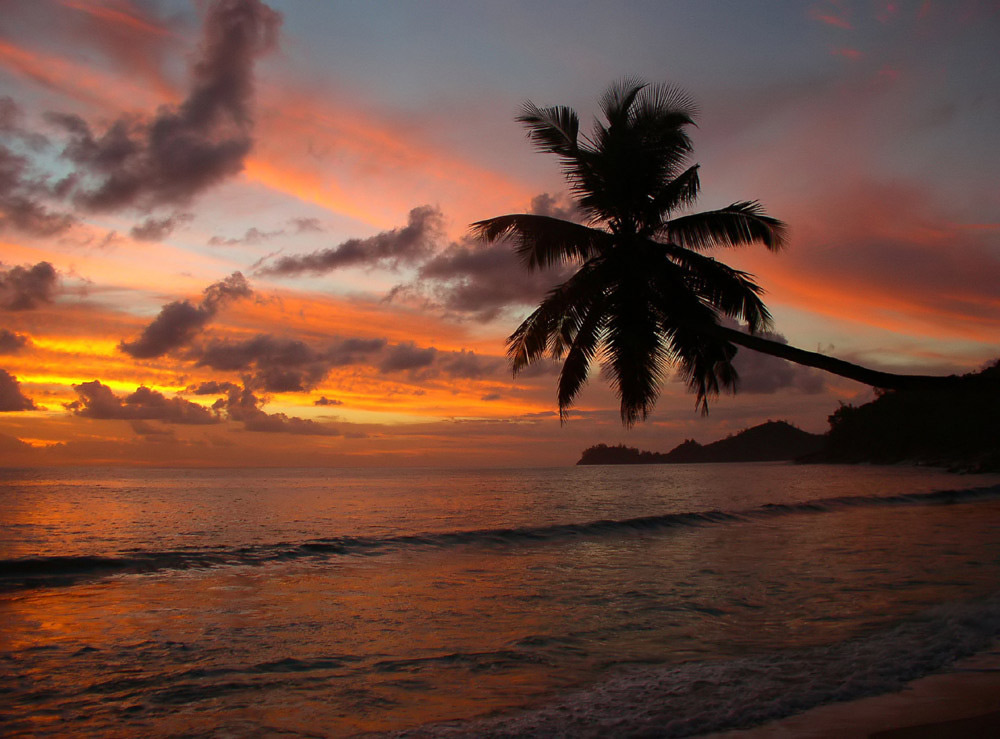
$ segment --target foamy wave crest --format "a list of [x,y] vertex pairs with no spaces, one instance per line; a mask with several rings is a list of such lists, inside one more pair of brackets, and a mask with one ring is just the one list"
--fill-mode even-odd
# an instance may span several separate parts
[[392,734],[396,737],[444,737],[461,736],[498,737],[530,736],[615,737],[685,737],[713,732],[748,728],[799,713],[823,704],[850,700],[900,690],[906,683],[941,669],[954,661],[989,648],[1000,635],[1000,600],[995,596],[987,600],[940,606],[891,628],[832,645],[731,660],[692,662],[672,666],[628,668],[589,688],[570,693],[542,707],[468,721],[447,722]]
[[782,516],[825,513],[861,507],[940,505],[971,503],[1000,499],[1000,486],[905,495],[840,497],[790,504],[771,504],[735,512],[713,511],[678,513],[623,519],[537,526],[406,534],[391,536],[350,536],[316,539],[303,542],[159,551],[135,551],[104,556],[100,555],[28,557],[0,560],[0,590],[67,585],[83,580],[118,575],[227,566],[261,566],[269,563],[303,559],[327,559],[339,556],[373,556],[406,549],[438,549],[471,546],[501,548],[521,546],[527,544],[661,533],[673,529],[720,525]]

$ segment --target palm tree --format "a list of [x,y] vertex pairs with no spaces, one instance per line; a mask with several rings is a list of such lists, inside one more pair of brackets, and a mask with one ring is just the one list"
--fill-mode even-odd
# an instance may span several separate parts
[[[525,125],[535,146],[558,157],[587,225],[539,215],[508,214],[472,224],[473,233],[488,243],[512,237],[517,252],[530,270],[568,261],[579,263],[579,269],[567,280],[553,289],[507,340],[507,351],[514,374],[547,355],[564,361],[558,380],[558,402],[562,421],[585,382],[596,360],[621,399],[621,419],[627,427],[647,418],[672,367],[678,367],[706,414],[709,398],[724,389],[735,392],[738,378],[732,364],[738,345],[887,389],[921,386],[951,379],[883,373],[757,336],[771,326],[771,318],[752,275],[727,266],[703,253],[713,247],[740,247],[758,243],[777,251],[784,245],[785,224],[767,215],[757,201],[739,202],[715,211],[686,213],[699,193],[698,165],[689,163],[692,146],[686,129],[694,124],[696,109],[692,99],[679,88],[627,78],[609,87],[599,102],[604,121],[596,121],[591,136],[579,133],[579,117],[565,106],[541,108],[528,101],[517,120]],[[720,324],[722,316],[746,323],[749,334]]]

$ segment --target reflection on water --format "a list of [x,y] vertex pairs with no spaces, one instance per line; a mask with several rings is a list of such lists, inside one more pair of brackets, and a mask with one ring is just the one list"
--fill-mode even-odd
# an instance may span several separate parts
[[[598,679],[607,669],[630,663],[715,662],[840,642],[883,629],[937,604],[991,596],[1000,575],[1000,498],[989,497],[951,505],[858,506],[613,533],[571,530],[556,538],[465,537],[447,546],[430,546],[417,539],[406,546],[246,563],[87,578],[67,586],[18,588],[0,595],[0,666],[7,676],[0,720],[17,733],[75,732],[106,736],[224,730],[246,736],[280,729],[329,736],[398,729],[547,700],[546,696]],[[702,511],[745,510],[772,503],[855,495],[924,492],[970,480],[906,470],[832,468],[840,478],[808,483],[817,469],[772,465],[709,467],[470,472],[416,472],[398,479],[387,473],[358,472],[332,481],[318,473],[158,473],[148,480],[134,473],[23,483],[12,479],[5,490],[20,490],[3,523],[6,566],[27,555],[108,555],[131,550],[238,547],[338,536],[375,536],[496,529]]]

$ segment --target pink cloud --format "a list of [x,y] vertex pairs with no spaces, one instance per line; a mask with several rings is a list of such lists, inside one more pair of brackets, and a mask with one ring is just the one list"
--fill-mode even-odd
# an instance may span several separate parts
[[852,29],[852,25],[845,17],[821,10],[817,7],[810,10],[810,17],[828,25],[848,30]]
[[876,17],[881,23],[885,24],[890,22],[898,16],[900,12],[899,4],[893,0],[886,0],[880,4],[880,5],[876,12]]
[[900,70],[887,66],[879,70],[878,75],[879,79],[891,82],[898,80],[901,74]]
[[958,337],[989,345],[1000,330],[1000,308],[994,276],[1000,268],[990,230],[956,226],[929,192],[918,186],[860,180],[828,194],[822,205],[799,204],[798,212],[784,214],[794,225],[792,246],[777,264],[754,260],[759,278],[774,299],[811,312],[915,336]]
[[836,47],[831,50],[832,55],[840,56],[853,61],[859,60],[865,56],[864,52],[857,49],[846,47]]
[[73,32],[77,40],[97,46],[102,53],[133,75],[138,75],[151,82],[159,94],[168,99],[178,96],[177,88],[164,74],[163,65],[168,53],[180,37],[171,24],[152,15],[127,0],[121,0],[105,5],[75,0],[59,0],[60,5],[75,12]]

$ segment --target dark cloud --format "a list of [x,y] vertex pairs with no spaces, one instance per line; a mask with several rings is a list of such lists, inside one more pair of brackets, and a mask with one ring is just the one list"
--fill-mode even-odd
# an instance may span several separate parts
[[383,372],[390,372],[412,370],[426,368],[432,365],[438,352],[435,347],[421,348],[411,342],[398,344],[390,348],[383,356],[378,366],[379,370]]
[[214,236],[209,239],[208,244],[214,246],[255,245],[284,234],[285,230],[280,230],[268,232],[262,231],[254,227],[252,227],[245,232],[244,237],[238,238],[226,238]]
[[145,328],[139,338],[133,341],[120,343],[120,349],[134,358],[149,358],[161,356],[171,350],[189,343],[204,327],[214,314],[203,306],[196,306],[186,300],[173,302],[164,306],[154,321]]
[[315,218],[294,218],[291,222],[295,233],[320,233],[326,231],[319,219]]
[[406,372],[415,373],[424,379],[443,376],[454,379],[477,379],[494,374],[504,366],[504,361],[497,358],[484,358],[470,351],[441,351],[434,347],[420,347],[412,342],[405,342],[390,346],[383,352],[376,366],[382,372]]
[[246,279],[238,270],[228,277],[209,285],[204,291],[202,306],[216,312],[230,302],[251,297],[254,293]]
[[459,352],[442,353],[437,364],[444,374],[453,378],[476,379],[492,375],[505,366],[504,361],[496,358],[485,359],[470,351],[463,350]]
[[532,363],[518,372],[518,377],[524,379],[530,379],[544,377],[555,377],[560,374],[562,367],[562,362],[558,360],[546,357]]
[[408,224],[404,227],[387,231],[365,239],[351,239],[334,247],[302,255],[284,256],[272,263],[258,268],[256,274],[290,276],[304,273],[321,274],[347,267],[374,267],[395,268],[404,263],[414,263],[428,256],[433,250],[442,233],[442,216],[439,210],[430,206],[421,206],[410,211]]
[[189,213],[175,213],[169,216],[160,218],[150,217],[135,226],[130,230],[130,234],[133,239],[141,241],[160,241],[166,238],[182,225],[192,220],[193,215]]
[[96,380],[73,386],[79,400],[66,404],[66,408],[78,416],[96,419],[112,419],[138,421],[159,420],[167,423],[197,425],[219,423],[219,418],[205,407],[178,397],[168,398],[159,392],[143,386],[124,398],[115,395],[109,387]]
[[143,420],[134,420],[130,422],[131,429],[137,434],[144,437],[148,440],[157,441],[172,440],[176,438],[176,433],[174,429],[168,426]]
[[32,410],[37,408],[34,402],[21,393],[19,382],[13,375],[9,374],[6,370],[0,369],[0,412],[14,412]]
[[370,339],[351,338],[343,340],[330,347],[326,354],[332,366],[344,366],[358,364],[369,361],[371,356],[383,350],[387,345],[387,340],[378,338]]
[[230,420],[242,423],[245,430],[255,432],[284,433],[307,435],[319,435],[328,436],[341,435],[340,431],[333,427],[307,419],[287,415],[283,413],[268,414],[259,407],[264,402],[246,387],[232,389],[225,398],[220,398],[212,407],[218,412],[225,412]]
[[238,386],[230,382],[224,382],[211,381],[188,387],[187,391],[197,395],[216,395],[227,394],[232,391],[241,389]]
[[0,453],[5,453],[9,454],[16,453],[31,453],[34,449],[31,445],[15,437],[2,434],[0,434]]
[[[230,238],[214,236],[209,239],[208,244],[214,246],[256,245],[289,234],[289,230],[284,228],[272,231],[265,231],[251,226],[242,237]],[[318,218],[297,218],[289,221],[292,236],[303,233],[319,233],[325,230]],[[275,255],[271,254],[262,258],[254,267],[256,267]]]
[[30,343],[29,337],[6,329],[0,329],[0,354],[13,354],[18,352]]
[[47,146],[49,142],[46,137],[25,127],[23,121],[24,117],[22,112],[13,99],[8,96],[0,96],[0,134],[6,138],[22,142],[27,145],[30,149],[39,150]]
[[283,413],[275,413],[271,414],[258,410],[246,414],[239,420],[243,421],[245,430],[256,432],[285,433],[304,435],[339,436],[343,434],[337,429],[312,420],[293,416],[289,416]]
[[329,399],[324,396],[314,401],[314,405],[319,406],[338,406],[343,405],[343,401],[338,400],[334,399]]
[[[503,242],[487,245],[471,238],[465,238],[451,244],[420,264],[416,281],[396,286],[389,294],[389,300],[411,296],[421,297],[431,305],[447,312],[484,321],[492,320],[507,308],[536,304],[552,287],[568,278],[572,271],[569,266],[530,271],[526,269],[510,243]],[[544,193],[533,198],[528,213],[579,222],[581,215],[574,204],[565,197]]]
[[[76,416],[96,419],[129,421],[135,433],[148,437],[172,437],[172,430],[148,422],[154,421],[166,424],[191,425],[205,425],[221,423],[225,419],[243,424],[245,430],[254,431],[314,435],[340,435],[340,431],[327,425],[281,413],[270,414],[260,408],[264,401],[245,386],[241,387],[231,383],[203,383],[194,391],[211,389],[221,391],[225,395],[214,402],[210,409],[176,396],[169,398],[157,391],[141,386],[133,393],[124,397],[117,395],[108,387],[97,380],[73,386],[79,399],[64,406]],[[0,375],[0,387],[3,379]]]
[[549,193],[542,193],[532,199],[528,213],[536,215],[546,216],[578,223],[584,221],[585,215],[577,206],[575,202],[571,200],[565,195],[553,195]]
[[312,389],[326,376],[332,367],[364,363],[387,345],[384,339],[347,339],[335,343],[324,350],[318,350],[297,339],[282,338],[267,334],[262,334],[243,341],[213,341],[191,350],[190,356],[195,359],[198,366],[205,366],[222,371],[254,371],[248,382],[253,389],[268,392],[298,392]]
[[256,59],[274,47],[281,16],[258,0],[219,0],[208,7],[199,52],[192,69],[192,85],[187,98],[179,106],[162,106],[152,119],[127,114],[112,123],[101,133],[95,134],[85,120],[73,114],[49,114],[48,119],[70,136],[63,155],[77,165],[72,190],[78,203],[91,210],[104,211],[129,206],[149,208],[165,204],[184,203],[199,192],[242,170],[244,160],[253,145],[252,130],[253,66]]
[[121,342],[119,346],[122,351],[135,358],[151,358],[161,356],[172,350],[188,345],[226,303],[251,296],[253,292],[243,275],[238,271],[223,280],[214,283],[204,290],[202,302],[197,306],[186,300],[173,302],[164,306],[156,318],[146,327],[138,338],[130,342]]
[[[812,368],[801,366],[780,358],[739,347],[733,362],[738,374],[738,392],[748,394],[772,394],[782,390],[793,389],[805,394],[817,394],[823,392],[825,385],[824,373]],[[787,345],[787,340],[782,334],[767,332],[758,332],[758,336]],[[727,319],[722,322],[731,328],[740,328],[735,322]]]
[[27,158],[0,144],[0,230],[8,228],[31,235],[44,237],[55,235],[67,230],[76,221],[71,215],[51,209],[46,200],[57,194],[45,181],[32,175]]
[[298,340],[280,338],[269,335],[259,335],[251,339],[237,342],[223,341],[214,341],[196,350],[198,366],[205,366],[224,371],[241,371],[256,368],[252,387],[270,392],[284,392],[303,391],[315,386],[329,372],[330,364],[324,355]]
[[52,302],[57,287],[58,279],[56,271],[50,263],[44,261],[31,266],[14,266],[8,269],[3,269],[0,263],[0,308],[14,311],[35,309],[39,304]]
[[494,320],[504,309],[538,303],[549,290],[569,277],[571,270],[566,267],[527,271],[509,243],[486,245],[467,239],[452,244],[420,266],[416,282],[395,288],[393,296],[416,292],[427,296],[441,308],[449,312],[469,316],[482,321]]

